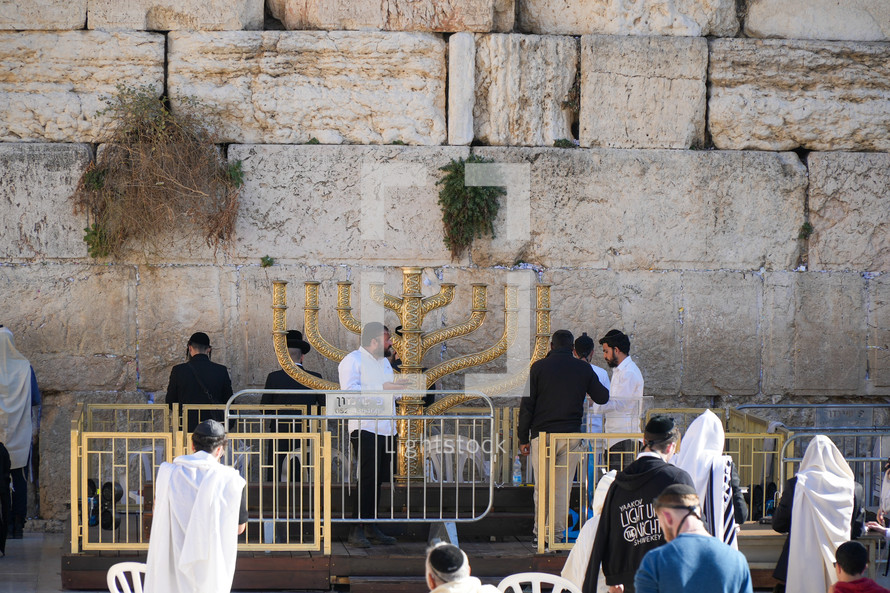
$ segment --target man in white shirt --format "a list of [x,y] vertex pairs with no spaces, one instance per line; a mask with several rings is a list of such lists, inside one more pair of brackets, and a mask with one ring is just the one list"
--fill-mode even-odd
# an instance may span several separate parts
[[[370,547],[371,542],[387,545],[395,545],[396,539],[383,534],[376,525],[361,523],[376,518],[381,484],[391,479],[395,450],[394,446],[395,422],[390,418],[396,415],[395,397],[377,394],[368,397],[384,398],[384,405],[391,417],[376,419],[348,420],[348,427],[352,447],[359,461],[358,485],[353,494],[353,515],[359,522],[350,533],[349,543],[357,547]],[[395,381],[393,370],[387,357],[392,345],[388,329],[380,323],[372,322],[365,325],[362,331],[361,347],[345,356],[338,366],[340,388],[347,391],[377,391],[405,389],[410,382],[406,380]]]
[[642,403],[644,382],[640,370],[629,355],[630,339],[622,332],[613,328],[598,342],[602,345],[604,359],[609,367],[613,369],[610,388],[610,403],[606,409],[605,431],[615,433],[628,432],[637,434],[640,430],[640,418],[642,414]]
[[155,498],[144,590],[148,593],[227,593],[231,590],[237,555],[237,537],[246,529],[245,480],[236,469],[218,463],[226,447],[226,434],[222,423],[209,419],[197,425],[191,438],[194,454],[177,457],[172,463],[161,463],[155,483]]

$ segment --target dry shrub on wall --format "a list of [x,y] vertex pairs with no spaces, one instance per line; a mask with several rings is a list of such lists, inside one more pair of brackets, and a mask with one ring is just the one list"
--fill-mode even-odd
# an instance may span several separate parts
[[108,100],[108,107],[103,111],[112,121],[109,141],[103,145],[96,162],[89,165],[74,196],[76,211],[87,211],[90,219],[84,239],[92,257],[120,256],[125,245],[131,241],[156,248],[172,228],[185,229],[187,234],[198,236],[215,249],[231,237],[237,212],[239,188],[243,181],[240,161],[228,164],[213,141],[212,124],[199,102],[186,98],[173,113],[163,98],[158,98],[150,87],[137,88],[119,87],[117,96]]

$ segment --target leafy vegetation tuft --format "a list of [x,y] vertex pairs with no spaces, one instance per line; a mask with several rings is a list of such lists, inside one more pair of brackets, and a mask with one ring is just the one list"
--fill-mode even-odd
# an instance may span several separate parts
[[492,161],[472,154],[468,159],[451,160],[449,164],[439,168],[446,173],[436,184],[441,186],[438,203],[443,213],[444,242],[451,252],[452,259],[458,259],[472,243],[475,238],[488,234],[494,236],[493,222],[499,209],[498,198],[506,194],[506,189],[499,187],[466,186],[465,181],[465,164],[470,163],[486,163]]

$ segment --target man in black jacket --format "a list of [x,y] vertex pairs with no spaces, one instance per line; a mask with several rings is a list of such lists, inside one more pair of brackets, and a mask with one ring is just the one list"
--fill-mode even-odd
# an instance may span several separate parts
[[[192,335],[187,344],[187,362],[173,367],[169,379],[166,396],[166,403],[172,408],[172,403],[200,405],[225,405],[233,392],[228,370],[225,366],[211,362],[210,358],[212,351],[209,338],[206,333],[198,332]],[[205,419],[213,419],[219,422],[223,421],[224,413],[221,409],[198,413],[192,412],[187,419],[187,430],[191,434],[198,424]]]
[[[536,511],[538,496],[546,494],[538,490],[539,474],[538,461],[539,433],[569,433],[581,431],[585,396],[589,395],[597,405],[608,403],[609,391],[599,381],[596,374],[588,363],[573,356],[574,336],[567,330],[557,330],[551,337],[551,350],[547,357],[532,364],[529,376],[529,396],[524,398],[521,404],[518,430],[521,454],[526,455],[531,454],[531,462],[536,481],[534,495]],[[566,513],[571,483],[575,472],[568,473],[568,458],[571,451],[577,450],[580,441],[575,439],[570,441],[562,441],[553,454],[556,459],[557,469],[554,489],[556,516],[552,519],[558,541],[565,541]],[[533,532],[537,535],[537,518]]]
[[665,543],[652,502],[668,485],[685,484],[694,488],[693,480],[685,471],[667,463],[676,451],[679,433],[671,418],[663,416],[653,416],[645,427],[643,449],[635,461],[618,473],[606,496],[583,587],[583,593],[594,593],[601,565],[610,592],[634,593],[634,577],[645,553]]
[[[316,393],[301,394],[295,393],[262,394],[261,404],[284,405],[299,405],[307,407],[307,412],[311,412],[310,406],[325,407],[325,395]],[[287,454],[300,446],[299,441],[279,439],[267,442],[267,460],[276,468],[275,474],[279,475],[283,463],[287,458]],[[303,339],[302,333],[297,330],[288,330],[286,339],[288,351],[293,362],[302,369],[303,358],[311,349],[311,345]],[[310,389],[294,379],[283,370],[271,372],[267,377],[264,389],[271,390],[292,390],[297,391]],[[303,427],[301,422],[293,420],[272,420],[270,428],[274,433],[302,432]],[[304,368],[305,372],[322,379],[319,373]],[[285,415],[292,415],[299,412],[291,410],[280,412]],[[272,464],[273,450],[278,462]],[[299,476],[298,469],[292,475]]]

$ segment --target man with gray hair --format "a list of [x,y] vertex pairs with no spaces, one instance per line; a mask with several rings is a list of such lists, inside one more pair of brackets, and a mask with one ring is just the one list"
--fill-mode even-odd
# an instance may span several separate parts
[[426,561],[426,581],[431,593],[498,593],[498,589],[491,585],[483,585],[478,578],[470,576],[470,568],[467,556],[460,548],[451,544],[440,542],[428,550]]

